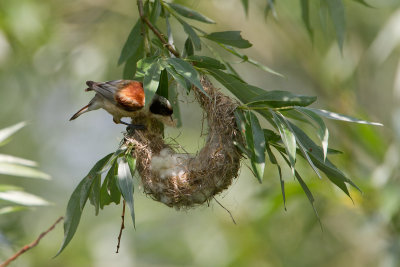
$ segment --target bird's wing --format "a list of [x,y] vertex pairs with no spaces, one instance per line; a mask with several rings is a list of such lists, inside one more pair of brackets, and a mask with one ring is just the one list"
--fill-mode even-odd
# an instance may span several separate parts
[[140,109],[144,107],[145,100],[145,96],[142,83],[136,81],[130,80],[112,80],[114,81],[100,82],[96,82],[88,81],[87,84],[89,86],[89,90],[94,90],[104,98],[114,104],[119,106],[127,111],[135,111]]
[[119,105],[123,107],[125,110],[130,111],[135,111],[143,108],[145,104],[145,96],[143,87],[142,83],[135,81],[128,81],[130,82],[124,85],[116,92],[115,99]]

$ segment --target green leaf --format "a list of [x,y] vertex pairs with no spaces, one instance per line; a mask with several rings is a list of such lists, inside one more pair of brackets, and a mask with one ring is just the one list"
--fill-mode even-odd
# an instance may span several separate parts
[[161,7],[160,0],[154,0],[154,1],[151,14],[150,15],[150,21],[153,25],[156,24],[157,20],[160,15],[161,11]]
[[95,179],[104,166],[113,155],[113,153],[111,153],[106,156],[97,162],[94,166],[85,177],[78,185],[75,189],[71,196],[67,206],[66,214],[64,220],[64,239],[62,244],[56,256],[60,254],[66,247],[73,237],[76,231],[79,224],[82,212],[86,203],[87,202],[92,185],[94,183]]
[[126,42],[125,43],[118,61],[118,65],[120,65],[127,60],[133,55],[134,55],[141,45],[142,47],[143,45],[143,37],[141,34],[141,29],[142,25],[141,20],[138,20],[131,31]]
[[281,140],[281,139],[280,135],[276,134],[274,131],[267,129],[263,129],[264,135],[265,138],[267,142],[271,142],[275,143]]
[[216,23],[213,20],[203,15],[196,11],[189,8],[188,7],[177,4],[172,3],[168,3],[168,5],[176,11],[176,12],[185,17],[191,19],[206,23],[212,24]]
[[160,77],[162,69],[161,65],[156,61],[155,61],[146,72],[144,77],[143,84],[144,89],[145,93],[145,98],[146,106],[150,104],[153,97],[158,88],[159,84]]
[[14,190],[10,190],[8,191],[4,191],[0,192],[0,200],[8,201],[9,202],[24,206],[40,206],[49,205],[49,202],[35,195],[21,191]]
[[345,11],[344,6],[342,0],[322,0],[327,2],[327,6],[334,26],[339,47],[341,51],[343,50],[343,46],[345,35],[346,22],[345,19]]
[[160,96],[162,96],[168,99],[169,95],[168,91],[169,87],[168,75],[167,70],[165,70],[165,69],[161,71],[159,86],[158,87],[156,93],[157,94]]
[[139,60],[137,63],[137,69],[135,75],[135,80],[139,81],[143,81],[144,78],[146,74],[152,65],[157,59],[156,57],[147,57],[149,58],[144,58]]
[[51,177],[47,174],[32,168],[26,166],[18,165],[20,164],[8,163],[3,162],[1,163],[0,164],[0,174],[18,176],[22,177],[33,178],[44,179],[49,180]]
[[296,107],[296,110],[304,114],[316,122],[319,127],[318,128],[317,134],[321,141],[324,155],[324,161],[327,155],[328,147],[329,132],[323,120],[314,112],[308,109],[307,109],[300,107]]
[[193,65],[196,67],[203,68],[226,69],[225,65],[223,64],[219,61],[213,58],[212,58],[205,56],[191,55],[193,56],[188,56],[186,59],[191,62],[193,62]]
[[305,25],[308,33],[311,39],[313,39],[313,30],[310,21],[309,9],[310,10],[309,4],[309,0],[300,0],[301,8],[301,13],[303,22]]
[[184,47],[184,57],[189,56],[190,56],[194,55],[194,51],[193,44],[190,38],[191,37],[188,37],[185,42]]
[[[81,181],[72,194],[68,203],[66,214],[64,220],[64,239],[62,244],[59,250],[56,255],[57,256],[62,252],[72,239],[78,227],[83,209],[88,197],[89,191],[93,180],[87,176]],[[83,206],[80,204],[83,203]]]
[[175,18],[180,22],[183,27],[185,32],[187,33],[193,43],[196,50],[201,50],[201,41],[199,37],[192,27],[183,20],[181,18],[177,17]]
[[[311,192],[306,184],[297,171],[295,171],[295,176],[301,186],[309,201],[315,213],[317,218],[320,222],[319,216],[315,207],[314,204],[315,199],[314,198]],[[289,163],[286,157],[281,153],[281,154],[285,161],[289,164]]]
[[37,163],[33,161],[17,157],[12,156],[10,155],[0,154],[0,163],[8,163],[21,165],[29,167],[36,167],[37,165]]
[[173,117],[177,119],[177,123],[176,127],[181,127],[182,125],[181,115],[179,103],[177,89],[176,91],[176,86],[170,86],[168,92],[168,99],[170,102],[173,108]]
[[114,202],[115,204],[119,204],[120,200],[121,194],[116,184],[117,174],[118,163],[116,159],[117,158],[115,158],[110,169],[107,174],[104,180],[100,190],[100,207],[102,210],[105,206],[110,204]]
[[290,164],[293,174],[295,174],[296,149],[296,138],[295,136],[289,128],[288,126],[281,116],[280,116],[274,112],[271,112],[272,116],[273,116],[273,120],[279,131],[287,154],[288,155]]
[[251,112],[249,112],[249,116],[251,127],[253,146],[253,150],[252,165],[254,165],[254,170],[259,181],[261,183],[263,178],[265,165],[265,154],[266,144],[265,140],[264,133],[256,116]]
[[125,157],[127,162],[129,166],[130,172],[132,177],[134,177],[136,169],[136,159],[132,157],[132,155],[131,154],[127,154]]
[[242,38],[240,32],[241,31],[225,31],[221,32],[216,32],[209,34],[203,36],[208,39],[216,42],[233,46],[239,48],[248,48],[252,46],[252,45],[249,41]]
[[0,130],[0,146],[4,144],[6,140],[10,137],[15,133],[25,126],[26,126],[26,122],[21,122],[16,124]]
[[137,64],[140,59],[144,56],[144,46],[142,45],[141,44],[134,54],[130,57],[128,59],[125,64],[123,71],[123,79],[134,79],[137,67]]
[[248,16],[249,10],[249,4],[248,0],[241,0],[243,6],[246,16]]
[[311,158],[316,167],[326,174],[328,178],[344,192],[350,197],[350,195],[345,183],[348,183],[361,192],[361,190],[348,178],[327,158],[324,160],[323,152],[321,148],[314,143],[303,131],[294,124],[290,123],[291,127],[295,133],[297,137],[302,143],[308,151]]
[[266,92],[262,89],[248,84],[243,82],[232,74],[228,74],[220,70],[216,69],[208,69],[208,72],[232,93],[242,102],[245,103],[250,102],[250,100]]
[[25,210],[28,208],[21,206],[5,206],[0,208],[0,215],[4,215],[10,213],[16,212],[18,211]]
[[311,104],[316,101],[317,97],[312,96],[314,97],[293,94],[293,93],[286,91],[281,91],[275,90],[277,91],[269,91],[252,99],[249,103],[246,103],[247,106],[252,107],[264,106],[276,108],[286,107],[299,106],[307,106]]
[[200,82],[198,73],[193,67],[191,64],[179,58],[168,58],[167,61],[176,71],[179,74],[189,81],[192,84],[196,87],[200,89],[205,95],[208,95],[204,90]]
[[123,197],[130,209],[133,223],[134,227],[135,225],[135,217],[134,208],[133,191],[134,193],[133,179],[130,171],[130,167],[125,157],[123,157],[119,163],[118,170],[118,186]]
[[250,58],[246,55],[239,52],[234,49],[233,47],[222,44],[219,44],[223,49],[241,59],[245,62],[249,63],[257,67],[266,72],[282,77],[284,77],[283,75],[275,71],[269,67],[258,62],[257,61]]
[[330,119],[343,121],[357,123],[361,124],[365,124],[379,126],[383,126],[383,124],[375,122],[371,122],[363,120],[362,120],[349,116],[333,112],[320,109],[309,108],[305,108],[319,115],[327,118]]
[[285,186],[284,181],[282,177],[282,171],[280,166],[277,161],[275,156],[271,150],[271,149],[268,143],[268,139],[266,137],[266,144],[267,142],[266,149],[267,153],[269,157],[270,162],[275,165],[276,165],[278,170],[280,181],[282,198],[283,198],[284,209],[287,210],[286,207],[286,201],[285,190]]
[[100,203],[100,199],[101,181],[101,176],[99,173],[94,180],[89,193],[89,198],[91,205],[93,205],[95,208],[95,215],[97,216],[99,212]]

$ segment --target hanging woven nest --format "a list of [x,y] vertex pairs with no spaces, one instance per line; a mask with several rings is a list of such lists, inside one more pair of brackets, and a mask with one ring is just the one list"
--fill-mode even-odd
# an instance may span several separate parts
[[159,122],[152,118],[141,116],[132,119],[132,123],[146,125],[146,130],[139,130],[128,132],[125,136],[125,144],[132,148],[132,155],[136,160],[137,169],[142,181],[144,192],[155,200],[176,208],[188,208],[202,204],[229,187],[233,179],[238,177],[242,154],[234,144],[234,142],[242,143],[242,138],[235,121],[234,112],[238,104],[230,98],[219,92],[206,77],[201,77],[201,83],[208,96],[194,88],[195,97],[204,111],[208,124],[207,140],[203,148],[196,155],[176,153],[171,145],[165,143],[162,135],[162,131]]

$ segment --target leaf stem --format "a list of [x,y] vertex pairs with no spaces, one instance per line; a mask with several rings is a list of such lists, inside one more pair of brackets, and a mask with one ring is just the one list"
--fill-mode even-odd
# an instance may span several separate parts
[[116,253],[119,253],[120,243],[122,235],[122,232],[125,227],[124,223],[125,213],[126,203],[124,199],[123,202],[123,206],[121,218],[122,220],[120,230],[118,237],[118,241]]

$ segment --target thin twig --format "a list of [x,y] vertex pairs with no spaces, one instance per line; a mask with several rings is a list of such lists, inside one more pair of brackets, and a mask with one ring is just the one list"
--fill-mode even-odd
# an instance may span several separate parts
[[234,224],[236,225],[236,222],[231,212],[226,208],[214,197],[213,197],[216,202],[225,210],[228,212]]
[[37,246],[41,239],[45,236],[51,231],[52,231],[59,222],[65,218],[61,216],[55,221],[49,229],[44,232],[42,232],[36,240],[20,249],[20,250],[11,257],[1,264],[0,267],[4,267],[8,266],[11,262],[18,258],[22,254],[36,246]]
[[126,203],[124,199],[123,201],[123,208],[121,217],[122,219],[120,230],[118,237],[118,241],[116,253],[120,252],[119,251],[121,238],[122,236],[122,232],[125,227],[124,223],[125,211]]
[[172,45],[167,42],[164,37],[152,24],[145,15],[144,13],[143,6],[143,1],[141,0],[137,0],[139,15],[142,21],[149,27],[162,43],[174,56],[179,58],[180,56],[180,54],[174,49]]

